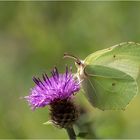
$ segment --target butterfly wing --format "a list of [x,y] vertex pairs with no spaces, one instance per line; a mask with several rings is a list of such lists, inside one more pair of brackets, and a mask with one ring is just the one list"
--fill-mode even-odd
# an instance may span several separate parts
[[138,78],[140,74],[140,44],[139,44],[132,42],[125,42],[127,43],[122,43],[106,49],[98,51],[88,56],[85,60],[85,64],[89,64],[98,65],[106,66],[108,67],[117,69],[128,74],[134,78],[134,79],[138,79]]
[[88,99],[93,106],[98,108],[102,110],[115,109],[124,109],[129,103],[132,99],[137,93],[138,90],[137,85],[137,84],[134,78],[127,74],[121,71],[116,69],[98,65],[87,65],[85,68],[85,72],[87,75],[87,76],[82,83],[83,88]]

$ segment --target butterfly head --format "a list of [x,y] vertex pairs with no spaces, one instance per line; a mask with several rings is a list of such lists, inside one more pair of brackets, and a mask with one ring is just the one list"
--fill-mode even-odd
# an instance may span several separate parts
[[66,53],[64,53],[64,58],[71,58],[75,60],[75,64],[77,68],[77,74],[80,79],[86,78],[84,77],[86,76],[84,72],[85,65],[83,60],[81,60],[77,57],[73,55]]

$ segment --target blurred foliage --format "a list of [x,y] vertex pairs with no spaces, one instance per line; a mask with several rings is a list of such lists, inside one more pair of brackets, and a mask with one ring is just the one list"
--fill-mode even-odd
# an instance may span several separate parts
[[[40,2],[22,1],[8,2],[0,1],[0,92],[1,96],[0,101],[0,138],[49,138],[68,138],[65,130],[56,128],[52,126],[43,125],[43,123],[49,120],[47,107],[33,111],[30,110],[26,102],[21,98],[28,94],[31,87],[33,87],[32,76],[40,76],[44,72],[50,73],[50,71],[55,64],[62,73],[66,63],[73,66],[73,71],[76,72],[76,71],[73,61],[62,59],[64,52],[68,52],[83,59],[89,54],[97,50],[101,49],[126,41],[140,42],[140,2],[70,2],[46,2],[44,1]],[[77,94],[76,101],[79,106],[82,105],[86,113],[82,115],[75,127],[77,134],[81,131],[81,136],[89,138],[140,138],[140,114],[139,110],[140,102],[140,97],[138,96],[132,101],[125,111],[101,111],[92,107],[85,98],[82,92]],[[87,131],[89,135],[85,135]]]

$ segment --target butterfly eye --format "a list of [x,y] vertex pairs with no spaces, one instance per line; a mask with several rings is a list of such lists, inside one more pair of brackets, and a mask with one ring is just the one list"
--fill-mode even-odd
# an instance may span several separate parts
[[83,64],[79,61],[76,61],[77,66],[78,65],[79,65]]

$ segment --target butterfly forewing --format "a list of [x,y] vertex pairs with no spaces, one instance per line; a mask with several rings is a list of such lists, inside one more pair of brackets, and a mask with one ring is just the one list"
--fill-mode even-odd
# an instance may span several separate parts
[[135,79],[137,79],[139,75],[140,71],[140,44],[135,43],[131,42],[126,42],[106,49],[99,51],[96,52],[90,55],[85,59],[85,63],[86,65],[90,64],[95,65],[107,66],[108,67],[117,69],[126,73],[133,77]]

